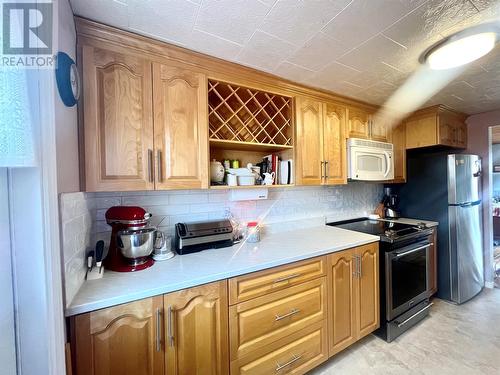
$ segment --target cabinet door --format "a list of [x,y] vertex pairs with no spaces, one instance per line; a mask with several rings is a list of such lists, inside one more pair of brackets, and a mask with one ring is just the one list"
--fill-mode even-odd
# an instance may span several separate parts
[[317,101],[301,97],[296,97],[296,104],[296,179],[298,185],[321,185],[323,178],[323,118],[322,103]]
[[432,146],[436,145],[438,141],[437,136],[437,117],[434,113],[416,118],[413,118],[406,121],[406,148],[409,149]]
[[335,103],[326,103],[324,106],[324,148],[325,174],[325,183],[330,185],[337,184],[347,184],[346,138],[345,136],[346,114],[346,107]]
[[404,122],[395,127],[392,131],[392,137],[394,161],[394,178],[393,182],[399,183],[406,182],[406,128]]
[[370,116],[367,111],[365,111],[359,108],[351,107],[348,110],[348,138],[358,138],[369,139],[370,135]]
[[159,296],[92,312],[75,316],[71,324],[75,363],[76,375],[110,375],[114,374],[125,375],[164,375],[164,352],[162,343],[161,316],[163,297]]
[[128,55],[126,51],[114,52],[85,45],[82,50],[83,82],[83,99],[85,104],[83,108],[84,155],[85,173],[85,191],[96,191],[150,190],[154,188],[152,169],[153,136],[151,70],[151,63],[147,60]]
[[329,355],[331,356],[339,352],[353,343],[357,340],[357,325],[356,302],[355,298],[356,294],[356,285],[357,279],[353,278],[356,270],[356,248],[344,251],[332,254],[328,257],[330,271],[329,274],[329,298],[328,303],[329,325]]
[[207,86],[206,77],[202,74],[181,68],[155,63],[153,67],[154,124],[154,136],[156,179],[156,189],[183,189],[208,188],[208,140],[207,105]]
[[463,123],[459,123],[456,127],[455,134],[455,143],[456,147],[461,148],[467,148],[467,139],[468,141],[467,134],[467,125]]
[[451,146],[455,146],[455,128],[454,123],[448,120],[450,119],[441,117],[439,120],[439,144],[444,145]]
[[373,243],[356,248],[360,260],[358,281],[359,285],[357,291],[357,312],[358,334],[358,339],[362,338],[377,329],[380,323],[379,296],[379,266],[378,243]]
[[166,320],[166,373],[170,375],[179,374],[227,374],[229,368],[228,345],[228,310],[227,281],[221,281],[168,294],[164,296]]
[[373,140],[383,142],[389,142],[391,135],[391,125],[390,121],[386,120],[382,117],[378,118],[373,118],[370,122],[371,127],[370,130],[370,138]]

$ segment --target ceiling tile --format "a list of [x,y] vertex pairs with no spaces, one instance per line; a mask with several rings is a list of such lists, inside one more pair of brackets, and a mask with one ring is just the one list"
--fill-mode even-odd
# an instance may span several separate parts
[[372,0],[355,0],[328,24],[322,30],[330,36],[347,44],[354,47],[382,31],[391,25],[399,19],[427,0],[380,0],[376,1]]
[[500,4],[498,0],[471,0],[471,1],[478,10],[480,11],[493,7],[500,7]]
[[308,80],[313,76],[314,72],[294,64],[287,61],[285,61],[277,67],[273,73],[279,76],[298,82],[304,82]]
[[293,55],[288,61],[314,71],[318,71],[348,51],[351,48],[321,32],[319,32]]
[[232,60],[236,57],[243,47],[235,43],[204,32],[193,28],[189,42],[190,48],[203,53],[223,59]]
[[74,13],[81,16],[116,27],[125,28],[128,26],[128,21],[127,4],[121,2],[113,1],[91,0],[70,0],[71,5]]
[[257,0],[206,0],[202,3],[196,24],[196,28],[203,31],[223,38],[239,44],[245,43],[252,35],[271,7]]
[[355,68],[361,71],[368,71],[376,66],[382,61],[387,61],[387,57],[395,55],[405,49],[382,35],[378,35],[360,46],[341,57],[336,61]]
[[260,29],[298,46],[302,45],[324,26],[346,6],[352,0],[329,0],[317,1],[311,6],[309,2],[301,0],[279,0],[268,14],[259,28]]
[[237,58],[238,61],[246,65],[267,71],[274,71],[278,65],[288,58],[295,48],[292,44],[277,38],[271,35],[261,31],[257,31],[245,46]]
[[150,0],[146,1],[136,0],[129,0],[129,27],[137,32],[155,36],[160,39],[170,41],[179,44],[184,45],[189,41],[199,5],[185,0],[175,0],[166,2],[161,0]]
[[421,48],[422,43],[426,42],[429,45],[441,39],[439,33],[461,21],[468,18],[477,13],[475,7],[467,0],[431,0],[404,17],[388,29],[384,31],[384,35],[409,48]]

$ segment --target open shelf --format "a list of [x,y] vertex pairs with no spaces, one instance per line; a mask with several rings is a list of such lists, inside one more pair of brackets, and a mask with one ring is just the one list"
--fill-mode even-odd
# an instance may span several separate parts
[[214,140],[233,141],[238,143],[261,144],[287,146],[293,146],[292,107],[292,98],[223,82],[208,80],[209,138]]
[[223,149],[227,149],[243,151],[250,151],[273,152],[277,152],[285,150],[293,149],[293,146],[285,145],[276,145],[270,144],[256,143],[236,141],[232,141],[216,139],[210,139],[210,147]]
[[285,185],[257,185],[237,186],[218,185],[214,185],[210,186],[210,189],[218,190],[235,189],[242,189],[263,188],[275,188],[292,187],[296,185],[292,184],[287,184]]

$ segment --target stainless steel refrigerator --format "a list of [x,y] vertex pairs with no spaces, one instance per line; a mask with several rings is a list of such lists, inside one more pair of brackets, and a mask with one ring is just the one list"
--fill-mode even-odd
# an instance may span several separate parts
[[438,297],[460,304],[470,299],[479,293],[484,286],[483,245],[481,216],[482,218],[481,189],[481,158],[476,155],[457,154],[449,155],[441,153],[435,154],[410,153],[407,162],[407,183],[399,187],[401,212],[403,216],[430,220],[439,222],[438,233]]

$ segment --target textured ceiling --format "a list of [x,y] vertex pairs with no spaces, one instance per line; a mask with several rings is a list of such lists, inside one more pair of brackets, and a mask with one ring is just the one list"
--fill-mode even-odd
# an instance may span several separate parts
[[[74,14],[245,65],[312,86],[319,87],[375,104],[382,104],[418,67],[418,56],[428,47],[440,39],[464,28],[500,16],[500,0],[279,0],[71,0]],[[500,108],[500,45],[490,54],[470,65],[460,76],[429,100],[428,104],[443,104],[469,114],[482,112]]]

